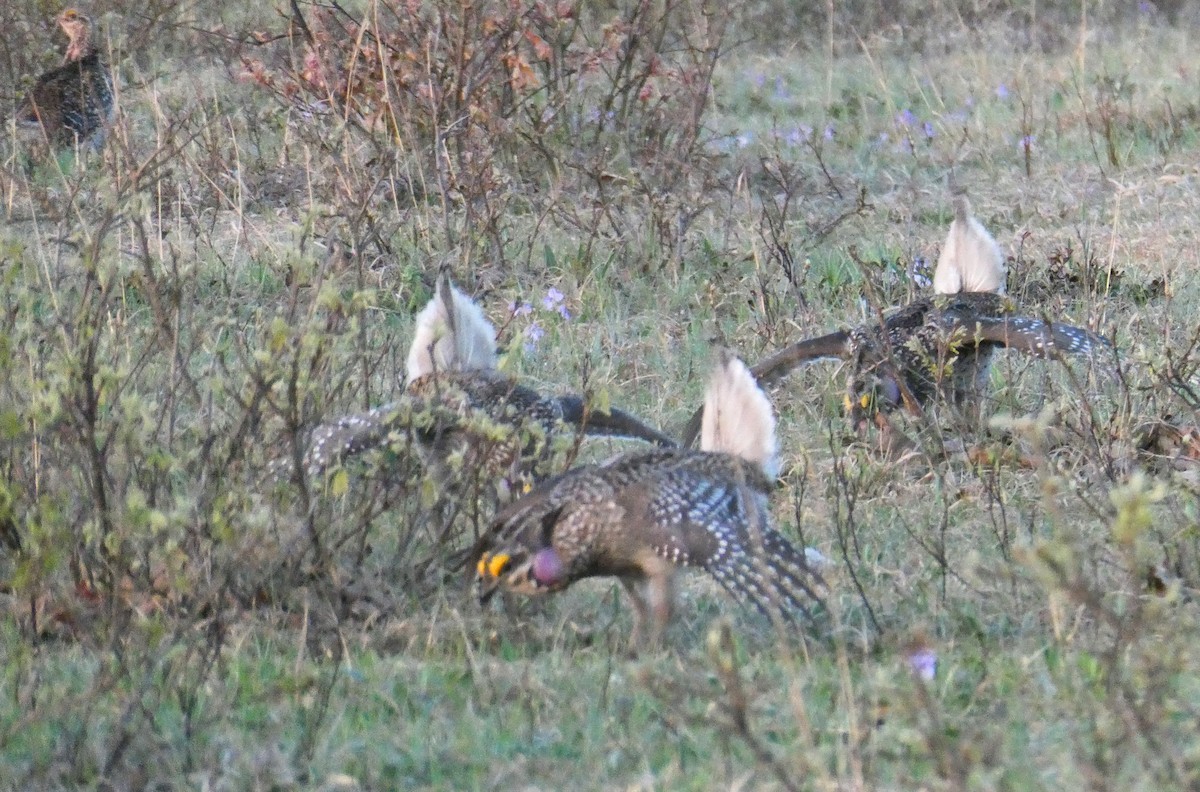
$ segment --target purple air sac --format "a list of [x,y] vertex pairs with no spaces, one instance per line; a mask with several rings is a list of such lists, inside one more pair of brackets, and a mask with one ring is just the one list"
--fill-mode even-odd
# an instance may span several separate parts
[[538,551],[534,557],[532,564],[532,571],[535,581],[541,586],[553,586],[561,582],[566,571],[561,559],[556,551],[551,546]]

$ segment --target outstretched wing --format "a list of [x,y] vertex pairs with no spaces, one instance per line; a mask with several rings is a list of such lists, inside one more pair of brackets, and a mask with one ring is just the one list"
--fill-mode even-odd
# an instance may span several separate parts
[[1109,341],[1085,329],[1071,325],[1026,317],[968,318],[955,317],[945,320],[946,331],[963,333],[965,338],[980,342],[992,342],[1014,350],[1042,357],[1051,357],[1057,354],[1075,356],[1096,356],[1112,352],[1113,347]]
[[413,407],[410,400],[403,400],[376,408],[367,412],[342,417],[332,422],[318,426],[313,432],[304,462],[306,473],[312,477],[318,476],[331,466],[344,460],[382,447],[390,442],[389,438],[395,430],[411,426]]
[[589,409],[581,397],[573,395],[565,395],[556,398],[564,422],[581,429],[587,435],[599,435],[641,440],[665,448],[673,448],[677,445],[674,439],[646,424],[629,413],[616,408],[611,408],[606,412],[596,409]]
[[[785,615],[807,613],[809,604],[821,601],[817,590],[825,587],[818,573],[809,566],[805,555],[769,525],[766,499],[758,492],[730,478],[706,469],[680,466],[646,481],[645,525],[639,530],[640,540],[647,542],[654,553],[678,566],[690,566],[706,570],[734,597],[768,614],[776,610]],[[634,492],[625,492],[627,506],[639,502]],[[630,516],[641,510],[629,507]]]
[[754,365],[750,370],[761,387],[765,388],[787,377],[793,371],[800,366],[816,360],[841,357],[845,355],[849,341],[849,333],[845,331],[838,331],[818,337],[804,340],[792,344]]

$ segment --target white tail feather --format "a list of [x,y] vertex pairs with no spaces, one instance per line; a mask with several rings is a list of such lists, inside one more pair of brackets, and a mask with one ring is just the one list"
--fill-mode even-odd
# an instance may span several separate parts
[[417,316],[415,333],[406,363],[406,382],[410,383],[419,378],[438,371],[461,371],[496,368],[495,329],[477,305],[450,283],[445,275],[439,277],[437,293]]
[[1004,295],[1006,286],[1006,270],[1003,255],[996,241],[971,213],[969,201],[964,193],[954,195],[955,215],[939,258],[933,279],[933,290],[939,294],[953,294],[961,292],[990,292]]
[[706,451],[717,451],[735,455],[759,465],[767,476],[773,479],[777,476],[779,467],[775,434],[775,418],[770,401],[759,387],[754,377],[742,361],[731,355],[718,364],[713,374],[706,394],[701,432],[700,449]]

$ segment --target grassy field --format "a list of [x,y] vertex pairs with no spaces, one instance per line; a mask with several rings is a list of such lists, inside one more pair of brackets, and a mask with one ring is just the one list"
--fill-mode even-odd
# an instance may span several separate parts
[[[32,155],[6,127],[0,273],[0,789],[628,789],[1191,789],[1200,783],[1200,635],[1195,598],[1200,576],[1196,227],[1200,211],[1195,40],[1175,5],[1080,10],[901,6],[894,26],[849,3],[830,18],[779,1],[729,11],[697,2],[401,4],[265,6],[157,0],[139,17],[108,1],[90,8],[117,76],[121,109],[102,156]],[[414,316],[444,264],[498,326],[504,367],[545,391],[575,390],[629,409],[674,433],[698,403],[716,347],[726,344],[752,362],[793,340],[840,327],[924,292],[915,273],[935,261],[952,214],[946,180],[951,170],[1010,259],[1009,291],[1027,313],[1081,324],[1115,340],[1121,364],[1113,373],[1005,355],[992,374],[989,430],[964,436],[941,410],[905,424],[920,452],[890,460],[850,433],[840,413],[844,372],[828,362],[802,369],[774,393],[785,472],[773,505],[782,531],[833,559],[828,614],[784,635],[697,576],[687,578],[665,649],[628,658],[631,619],[619,585],[595,580],[547,601],[480,608],[453,554],[480,528],[468,505],[449,542],[431,513],[432,485],[403,452],[313,482],[275,480],[266,472],[324,419],[382,403],[399,391]],[[4,116],[62,50],[44,2],[6,3],[0,79]],[[937,652],[937,676],[922,682],[906,663],[915,646]],[[620,443],[589,442],[582,458],[610,456]]]

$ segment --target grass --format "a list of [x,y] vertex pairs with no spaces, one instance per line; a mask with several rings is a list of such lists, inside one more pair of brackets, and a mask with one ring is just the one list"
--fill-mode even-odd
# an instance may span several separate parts
[[[422,109],[417,79],[386,102],[356,83],[365,111],[346,111],[298,81],[303,42],[258,42],[249,32],[283,33],[283,16],[161,1],[146,18],[97,8],[121,80],[121,114],[102,158],[27,164],[14,141],[0,176],[0,536],[19,535],[21,547],[0,549],[0,789],[844,789],[1192,788],[1197,782],[1197,461],[1185,435],[1173,448],[1147,440],[1152,428],[1194,429],[1193,407],[1179,397],[1195,375],[1196,116],[1190,39],[1153,12],[1088,21],[1041,12],[1034,47],[1012,46],[1025,24],[1016,10],[968,25],[939,7],[919,27],[854,31],[852,17],[783,45],[756,26],[702,29],[683,3],[663,3],[664,21],[626,19],[689,34],[628,55],[627,72],[647,79],[609,95],[615,121],[602,120],[608,70],[576,68],[575,56],[613,65],[599,9],[527,29],[544,42],[575,35],[558,68],[518,34],[498,77],[476,60],[469,118]],[[797,372],[776,394],[785,480],[772,505],[784,531],[834,559],[829,615],[785,636],[696,576],[686,578],[666,650],[626,657],[630,618],[618,586],[590,581],[550,600],[481,610],[435,537],[427,485],[409,459],[349,469],[345,487],[270,482],[265,467],[321,419],[385,402],[399,389],[414,311],[428,298],[435,269],[446,262],[499,328],[505,367],[543,390],[582,389],[676,430],[699,401],[715,343],[754,361],[787,342],[862,318],[866,282],[890,304],[919,294],[906,271],[916,257],[934,262],[951,213],[944,179],[951,168],[1011,260],[1010,289],[1025,309],[1113,334],[1123,360],[1120,378],[1007,355],[994,370],[987,465],[938,450],[955,432],[910,424],[923,452],[900,465],[853,441],[840,415],[842,372],[826,363]],[[56,61],[40,4],[18,2],[23,54],[0,72],[0,94],[17,97],[28,77]],[[916,680],[904,657],[920,641],[937,651],[937,676]],[[452,52],[405,62],[432,81],[454,77]],[[430,14],[390,21],[399,53]],[[335,29],[315,7],[301,6],[317,34]],[[523,61],[539,75],[535,86],[510,82]],[[603,459],[623,446],[598,441],[582,457]],[[570,319],[542,301],[558,288]]]

